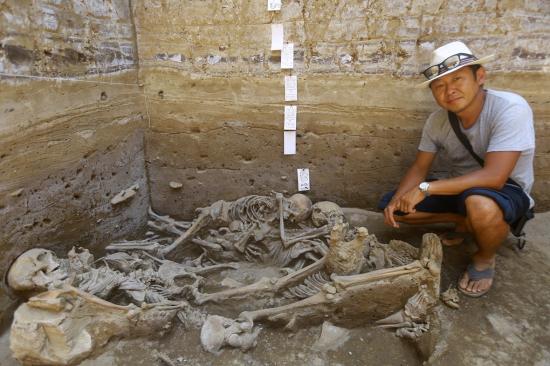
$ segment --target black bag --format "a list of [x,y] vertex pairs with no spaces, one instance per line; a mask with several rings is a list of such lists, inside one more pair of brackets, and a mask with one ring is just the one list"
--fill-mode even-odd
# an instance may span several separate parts
[[[510,224],[510,230],[513,235],[518,238],[518,243],[517,245],[519,249],[523,249],[526,243],[525,236],[523,229],[527,221],[534,218],[534,209],[530,208],[527,212],[514,222]],[[449,111],[448,116],[451,126],[457,137],[472,156],[483,168],[484,164],[484,160],[475,153],[468,139],[461,130],[459,126],[459,121],[455,113]],[[508,177],[507,183],[520,187],[522,187],[512,179]]]

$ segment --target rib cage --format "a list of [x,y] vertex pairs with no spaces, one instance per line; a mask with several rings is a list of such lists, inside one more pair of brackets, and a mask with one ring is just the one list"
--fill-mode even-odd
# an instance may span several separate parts
[[288,298],[296,298],[303,299],[314,295],[321,291],[322,287],[327,283],[331,281],[328,275],[324,271],[320,271],[313,274],[306,278],[303,283],[296,286],[292,287],[285,291],[284,296]]
[[230,210],[230,215],[231,219],[241,221],[246,224],[256,223],[261,224],[271,220],[271,218],[265,216],[272,214],[277,211],[275,199],[265,196],[251,195],[249,196],[242,197],[231,203]]

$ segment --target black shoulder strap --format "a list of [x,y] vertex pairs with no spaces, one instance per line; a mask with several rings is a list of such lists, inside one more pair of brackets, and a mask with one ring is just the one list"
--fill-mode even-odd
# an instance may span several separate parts
[[484,167],[484,160],[475,153],[468,139],[461,130],[460,128],[458,119],[455,113],[448,111],[448,115],[450,123],[457,137],[463,145],[477,162],[478,162],[480,166]]
[[[484,160],[475,153],[468,139],[464,134],[460,128],[458,119],[455,113],[448,111],[448,115],[449,121],[456,135],[459,140],[471,155],[479,164],[480,166],[484,167]],[[507,182],[516,186],[521,187],[520,185],[511,178],[508,178]]]

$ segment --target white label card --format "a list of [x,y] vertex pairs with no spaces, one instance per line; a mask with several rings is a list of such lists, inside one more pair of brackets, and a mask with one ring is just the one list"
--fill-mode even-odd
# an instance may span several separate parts
[[271,50],[282,50],[283,48],[283,39],[284,35],[283,24],[272,24],[271,27],[272,33],[272,37]]
[[310,182],[309,171],[308,167],[303,169],[297,169],[298,185],[298,191],[306,191],[310,190]]
[[285,76],[285,101],[297,101],[297,76]]
[[284,155],[292,155],[296,154],[296,131],[284,131]]
[[294,44],[292,43],[287,43],[283,45],[281,55],[281,69],[292,69],[293,67],[294,55]]
[[281,0],[268,0],[268,11],[277,11],[281,10],[282,2]]
[[284,130],[296,130],[296,122],[297,110],[297,106],[285,106],[284,113]]

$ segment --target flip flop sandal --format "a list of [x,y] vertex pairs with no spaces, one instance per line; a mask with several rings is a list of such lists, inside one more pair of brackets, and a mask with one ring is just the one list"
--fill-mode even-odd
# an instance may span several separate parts
[[463,243],[465,239],[469,238],[470,234],[466,232],[462,232],[450,231],[449,232],[445,232],[439,235],[442,245],[447,246],[454,246],[459,245]]
[[[468,275],[470,281],[477,281],[483,279],[493,279],[495,271],[494,268],[488,268],[479,272],[471,262],[467,267],[466,271]],[[492,287],[492,283],[489,288],[483,291],[477,292],[471,292],[460,287],[460,284],[458,284],[457,289],[462,293],[467,296],[476,298],[485,295]]]

